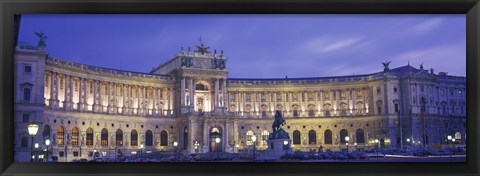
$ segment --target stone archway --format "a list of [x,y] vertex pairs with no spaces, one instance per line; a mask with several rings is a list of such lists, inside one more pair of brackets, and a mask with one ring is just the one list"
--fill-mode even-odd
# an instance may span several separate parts
[[[222,129],[219,127],[212,127],[209,134],[209,145],[210,143],[209,151],[212,152],[221,152],[223,147],[222,145],[223,141],[222,136]],[[220,140],[220,141],[217,145],[216,140],[218,137]]]

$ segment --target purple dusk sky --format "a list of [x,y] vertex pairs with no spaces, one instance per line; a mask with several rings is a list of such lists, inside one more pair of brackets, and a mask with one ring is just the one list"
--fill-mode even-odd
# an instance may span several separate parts
[[38,39],[33,32],[43,30],[48,37],[46,50],[51,57],[91,65],[123,70],[148,73],[151,69],[171,58],[180,51],[181,47],[194,49],[199,43],[198,38],[201,36],[203,42],[212,49],[223,50],[228,59],[227,68],[230,72],[228,78],[262,78],[307,77],[334,76],[375,73],[383,70],[382,62],[386,60],[392,61],[390,68],[405,66],[408,62],[417,69],[423,61],[425,69],[434,68],[435,73],[447,72],[451,75],[466,76],[466,15],[458,15],[22,15],[19,40],[36,45]]

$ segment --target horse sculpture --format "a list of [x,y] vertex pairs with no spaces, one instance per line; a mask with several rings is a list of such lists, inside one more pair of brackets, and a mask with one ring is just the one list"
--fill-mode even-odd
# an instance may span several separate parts
[[275,118],[275,119],[272,125],[273,132],[275,132],[281,129],[281,126],[285,125],[285,120],[282,116],[280,111],[276,111]]

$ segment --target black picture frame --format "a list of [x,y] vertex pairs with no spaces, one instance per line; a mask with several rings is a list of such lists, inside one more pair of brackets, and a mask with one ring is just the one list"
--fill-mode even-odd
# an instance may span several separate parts
[[[0,135],[0,172],[4,175],[151,175],[358,175],[479,175],[479,143],[480,136],[478,119],[479,115],[478,106],[480,90],[478,84],[479,69],[480,27],[480,5],[478,0],[439,0],[435,1],[419,0],[344,0],[340,1],[330,0],[303,0],[299,1],[281,0],[238,1],[234,0],[179,0],[145,1],[126,0],[122,1],[84,1],[78,0],[44,1],[40,2],[33,0],[2,0],[0,4],[1,22],[0,51],[1,55],[0,66]],[[13,60],[14,48],[18,34],[19,14],[116,14],[120,13],[135,14],[242,14],[373,14],[466,14],[467,28],[467,73],[467,132],[468,136],[467,145],[467,162],[463,163],[319,163],[100,163],[14,163],[13,148],[13,114],[14,110],[13,99]]]

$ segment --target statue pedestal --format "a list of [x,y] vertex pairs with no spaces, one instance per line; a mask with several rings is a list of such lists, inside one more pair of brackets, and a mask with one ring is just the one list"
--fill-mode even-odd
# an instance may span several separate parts
[[[278,159],[282,156],[288,153],[289,154],[293,154],[293,151],[291,147],[292,141],[291,139],[271,139],[267,140],[268,147],[265,154],[265,158],[276,159]],[[289,143],[286,145],[284,145],[284,141],[286,141]]]

